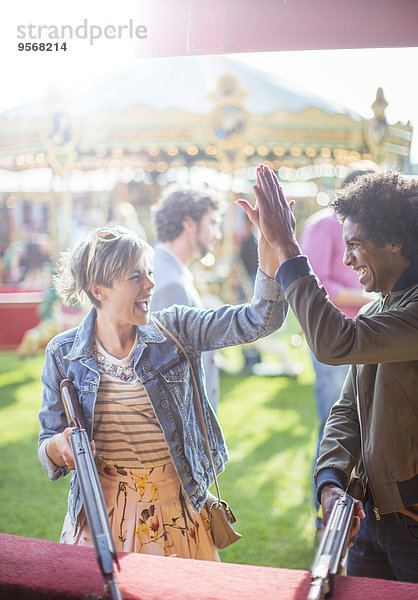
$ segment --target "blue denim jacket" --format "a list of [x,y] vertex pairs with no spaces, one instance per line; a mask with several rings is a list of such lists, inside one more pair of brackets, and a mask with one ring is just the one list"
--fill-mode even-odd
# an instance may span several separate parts
[[[189,366],[183,354],[177,346],[151,319],[147,325],[139,327],[137,345],[135,352],[135,371],[146,390],[163,431],[174,464],[184,489],[193,505],[199,510],[204,502],[213,479],[189,373]],[[169,330],[183,343],[197,375],[210,446],[216,471],[221,472],[228,457],[227,449],[219,423],[207,399],[201,362],[202,351],[251,342],[274,331],[282,325],[287,312],[287,305],[279,284],[259,271],[251,304],[235,306],[223,306],[215,310],[204,310],[176,305],[163,311],[154,313]],[[38,451],[39,459],[52,481],[67,474],[69,468],[55,466],[46,453],[46,446],[50,438],[68,427],[58,387],[64,378],[72,380],[78,393],[83,412],[86,429],[91,439],[93,435],[94,408],[100,379],[97,365],[92,355],[91,339],[97,312],[94,307],[78,327],[58,335],[47,346],[42,378],[44,387],[42,404],[39,416],[41,425]],[[81,508],[81,499],[78,478],[73,471],[68,503],[69,514],[74,525]]]

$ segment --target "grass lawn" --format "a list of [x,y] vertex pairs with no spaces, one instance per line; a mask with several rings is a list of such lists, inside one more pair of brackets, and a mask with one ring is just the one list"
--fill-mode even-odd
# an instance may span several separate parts
[[[219,415],[229,447],[231,459],[220,479],[222,495],[229,501],[238,519],[237,528],[243,535],[243,540],[220,552],[223,561],[292,568],[309,569],[314,553],[314,528],[310,476],[316,436],[316,418],[312,388],[312,372],[304,347],[292,350],[305,365],[304,371],[296,380],[284,377],[264,377],[233,375],[223,375],[221,379],[221,401]],[[0,352],[0,411],[1,415],[0,448],[0,532],[50,540],[58,540],[66,507],[69,477],[51,483],[37,460],[38,413],[41,399],[40,375],[43,362],[43,355],[21,361],[11,352]]]

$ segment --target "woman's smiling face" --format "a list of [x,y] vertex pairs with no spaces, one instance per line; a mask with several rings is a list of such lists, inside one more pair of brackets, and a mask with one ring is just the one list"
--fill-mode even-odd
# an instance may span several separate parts
[[155,286],[152,266],[150,261],[146,260],[144,264],[142,263],[135,266],[126,275],[114,279],[111,287],[102,287],[102,297],[100,297],[101,305],[99,311],[103,313],[114,322],[139,326],[147,324],[149,320],[150,306],[151,299]]

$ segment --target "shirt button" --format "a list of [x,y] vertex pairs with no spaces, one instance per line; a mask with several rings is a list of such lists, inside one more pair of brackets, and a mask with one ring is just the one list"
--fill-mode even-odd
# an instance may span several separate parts
[[147,372],[145,373],[149,372],[150,368],[150,365],[149,364],[145,364],[143,368],[144,372]]
[[162,403],[162,407],[166,408],[168,405],[168,403],[165,399]]

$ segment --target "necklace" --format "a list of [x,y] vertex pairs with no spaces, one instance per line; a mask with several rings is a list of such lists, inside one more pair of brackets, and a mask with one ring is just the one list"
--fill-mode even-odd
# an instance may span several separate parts
[[95,336],[92,353],[100,372],[125,382],[131,382],[136,380],[137,376],[134,369],[134,364],[136,343],[136,339],[127,357],[122,359],[118,359],[109,354],[104,348],[96,334]]

